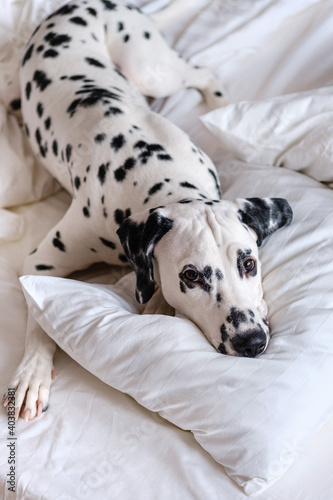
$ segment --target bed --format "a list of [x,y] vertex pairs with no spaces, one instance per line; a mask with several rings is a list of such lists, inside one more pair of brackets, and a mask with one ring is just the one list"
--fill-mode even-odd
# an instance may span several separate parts
[[44,171],[33,156],[17,115],[8,105],[16,96],[17,68],[23,46],[40,20],[65,2],[58,0],[6,0],[1,7],[0,38],[0,277],[0,315],[1,389],[5,393],[13,371],[22,357],[28,306],[45,330],[61,346],[55,360],[56,378],[53,382],[49,409],[39,419],[11,424],[3,408],[1,412],[0,498],[32,500],[107,499],[209,499],[240,500],[253,497],[263,500],[328,500],[333,498],[333,341],[333,257],[333,175],[332,0],[131,0],[146,13],[153,15],[169,43],[194,64],[210,66],[219,78],[229,105],[209,112],[197,91],[190,89],[151,103],[152,108],[178,125],[216,162],[224,198],[274,196],[287,198],[295,214],[291,225],[271,236],[260,250],[264,288],[273,335],[266,353],[255,359],[236,358],[216,353],[197,328],[183,317],[142,316],[134,297],[134,278],[129,269],[99,265],[66,279],[41,277],[17,277],[24,258],[66,211],[71,197]]

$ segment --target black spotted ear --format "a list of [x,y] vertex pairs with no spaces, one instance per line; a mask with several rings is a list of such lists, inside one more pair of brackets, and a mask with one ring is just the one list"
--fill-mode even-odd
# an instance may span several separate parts
[[144,222],[137,222],[134,217],[129,217],[122,223],[117,232],[127,258],[135,271],[137,280],[136,287],[136,298],[139,303],[144,304],[152,297],[155,289],[155,284],[153,272],[153,265],[152,261],[154,246],[173,226],[173,221],[154,210],[147,218]]
[[257,235],[257,245],[260,246],[265,238],[281,227],[287,226],[291,223],[293,215],[292,210],[288,202],[282,198],[249,198],[242,201],[242,207],[238,212],[240,221],[255,231]]

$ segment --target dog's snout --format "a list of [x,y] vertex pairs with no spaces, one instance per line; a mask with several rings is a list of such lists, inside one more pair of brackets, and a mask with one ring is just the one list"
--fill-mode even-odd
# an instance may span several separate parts
[[244,332],[235,336],[232,340],[233,347],[240,356],[247,357],[254,357],[262,353],[265,349],[267,341],[266,335],[262,329],[252,329]]

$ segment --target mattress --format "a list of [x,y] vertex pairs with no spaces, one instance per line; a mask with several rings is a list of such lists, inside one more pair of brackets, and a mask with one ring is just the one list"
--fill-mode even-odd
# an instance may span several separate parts
[[[253,496],[264,500],[305,499],[328,500],[333,497],[332,451],[333,433],[333,349],[328,340],[333,327],[332,251],[333,179],[332,117],[333,108],[332,71],[333,67],[332,44],[333,1],[329,0],[233,0],[221,2],[217,0],[133,0],[134,4],[153,17],[171,46],[194,64],[211,66],[220,81],[229,105],[209,112],[198,91],[187,89],[166,99],[151,101],[151,108],[179,126],[211,157],[218,169],[224,198],[275,196],[288,198],[294,211],[294,223],[271,238],[260,250],[263,269],[263,285],[269,308],[273,344],[255,365],[247,365],[249,377],[259,369],[266,384],[258,396],[256,387],[241,385],[242,364],[225,365],[225,376],[234,378],[217,379],[216,391],[210,390],[211,398],[217,397],[222,421],[234,412],[229,424],[214,435],[207,411],[197,427],[195,418],[204,408],[192,405],[194,398],[208,394],[209,379],[192,393],[183,389],[184,402],[189,398],[191,411],[180,413],[179,392],[175,401],[176,378],[165,400],[162,393],[170,374],[156,387],[157,374],[149,364],[155,351],[145,350],[145,365],[139,363],[132,373],[127,351],[123,350],[124,361],[110,355],[110,371],[102,373],[97,362],[71,348],[87,341],[66,342],[65,330],[70,323],[69,339],[76,325],[65,321],[71,314],[70,301],[87,282],[93,294],[110,292],[122,297],[134,315],[140,313],[120,288],[113,288],[120,278],[126,289],[131,279],[128,269],[100,265],[75,274],[69,286],[53,281],[50,305],[64,308],[64,322],[47,332],[62,346],[55,360],[56,378],[53,382],[49,410],[27,424],[20,419],[11,427],[5,411],[1,411],[0,497],[29,500],[108,499],[208,499],[239,500]],[[17,94],[17,72],[23,46],[40,21],[64,2],[57,0],[4,1],[0,26],[0,180],[0,276],[0,357],[1,389],[5,393],[13,371],[23,356],[28,297],[47,328],[53,319],[46,320],[47,285],[18,279],[23,260],[67,210],[71,197],[45,172],[33,156],[16,115],[8,110],[8,105]],[[196,359],[210,355],[214,364],[220,362],[201,337],[188,326]],[[228,394],[230,404],[223,406],[225,380],[234,380],[240,395],[250,396],[243,408]],[[288,360],[292,352],[293,364],[287,362],[285,373],[279,372],[280,392],[275,392],[273,363]],[[146,328],[159,330],[153,318]],[[66,298],[66,308],[60,293],[55,292],[61,287]],[[281,399],[291,386],[290,398]],[[36,286],[43,302],[36,299]],[[189,375],[176,370],[177,377]],[[147,384],[147,365],[151,376]],[[178,364],[177,356],[169,361]]]

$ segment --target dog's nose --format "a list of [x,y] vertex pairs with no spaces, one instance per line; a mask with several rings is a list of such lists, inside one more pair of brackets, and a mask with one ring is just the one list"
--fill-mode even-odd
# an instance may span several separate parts
[[235,336],[232,340],[233,346],[238,354],[243,357],[254,357],[260,354],[264,351],[266,346],[267,340],[266,334],[260,329],[252,329],[244,332]]

